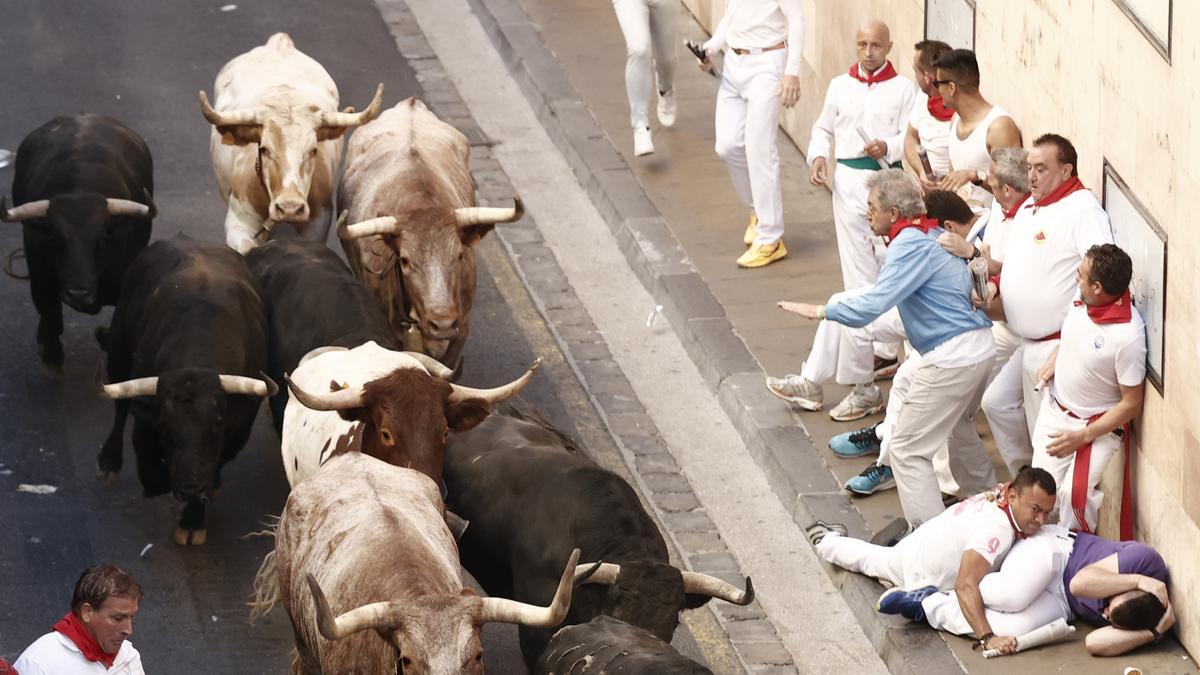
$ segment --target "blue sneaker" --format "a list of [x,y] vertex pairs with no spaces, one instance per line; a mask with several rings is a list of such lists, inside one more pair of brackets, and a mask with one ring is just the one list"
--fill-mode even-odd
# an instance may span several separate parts
[[910,591],[899,588],[893,588],[884,592],[877,601],[875,608],[877,612],[894,615],[898,614],[914,621],[925,621],[925,613],[921,601],[938,590],[933,586],[927,586]]
[[871,454],[877,454],[880,450],[880,442],[877,437],[876,430],[880,423],[876,424],[853,431],[839,434],[830,439],[828,445],[831,451],[836,455],[843,458],[853,458]]
[[871,495],[878,491],[896,488],[892,468],[875,463],[867,467],[863,472],[847,481],[844,486],[846,490],[859,495]]

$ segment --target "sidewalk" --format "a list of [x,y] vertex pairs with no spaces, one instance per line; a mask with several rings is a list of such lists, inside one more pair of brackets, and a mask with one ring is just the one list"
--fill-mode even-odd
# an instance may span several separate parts
[[[609,0],[469,0],[473,8],[549,133],[619,240],[632,268],[655,298],[757,460],[777,497],[801,527],[816,517],[846,522],[854,535],[867,536],[901,515],[894,491],[852,501],[839,487],[873,459],[839,460],[825,446],[831,436],[874,420],[844,424],[832,422],[825,412],[799,414],[764,390],[763,375],[797,371],[811,344],[816,324],[775,309],[777,299],[821,302],[841,286],[828,191],[809,186],[804,158],[782,133],[780,139],[789,258],[764,269],[749,271],[735,267],[747,214],[734,193],[725,168],[713,151],[713,107],[717,81],[700,72],[682,47],[676,86],[680,114],[673,130],[654,129],[655,155],[634,159],[624,86],[624,44]],[[1196,672],[1185,651],[1173,641],[1112,661],[1091,660],[1082,649],[1083,630],[1069,643],[1010,658],[986,661],[970,650],[969,642],[877,614],[871,607],[881,589],[875,582],[825,566],[884,661],[893,672],[1005,672],[1054,662],[1063,670],[1092,671],[1135,663],[1151,672]],[[706,36],[683,9],[681,36],[701,40]],[[826,385],[827,409],[846,395],[848,388]],[[823,96],[825,91],[805,91],[804,96]],[[980,433],[988,431],[980,415]],[[999,475],[1005,474],[993,452]]]

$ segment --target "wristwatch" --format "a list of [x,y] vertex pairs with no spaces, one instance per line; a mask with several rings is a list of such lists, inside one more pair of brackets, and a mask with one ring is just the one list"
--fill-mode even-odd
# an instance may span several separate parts
[[974,179],[972,179],[971,183],[978,186],[982,186],[986,181],[987,177],[987,173],[982,170],[977,170],[976,175]]
[[994,633],[988,632],[979,638],[977,642],[973,647],[973,649],[987,649],[987,643],[991,638],[995,637]]
[[971,255],[967,259],[968,262],[972,261],[977,258],[981,257],[981,252],[977,246],[973,245],[973,251]]

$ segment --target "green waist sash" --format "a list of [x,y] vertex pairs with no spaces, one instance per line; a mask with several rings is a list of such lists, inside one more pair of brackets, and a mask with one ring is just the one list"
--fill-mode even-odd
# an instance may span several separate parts
[[[838,159],[837,163],[856,169],[879,171],[881,168],[877,160],[865,156],[848,159]],[[891,163],[890,168],[901,168],[901,162]]]

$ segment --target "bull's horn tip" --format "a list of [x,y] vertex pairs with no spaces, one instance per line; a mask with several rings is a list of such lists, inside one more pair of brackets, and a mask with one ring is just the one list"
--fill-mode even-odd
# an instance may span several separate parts
[[536,359],[530,367],[529,369],[531,372],[539,369],[543,362],[543,357],[539,356]]
[[745,590],[742,605],[744,606],[750,604],[755,599],[755,592],[752,581],[751,576],[746,576],[745,581]]

